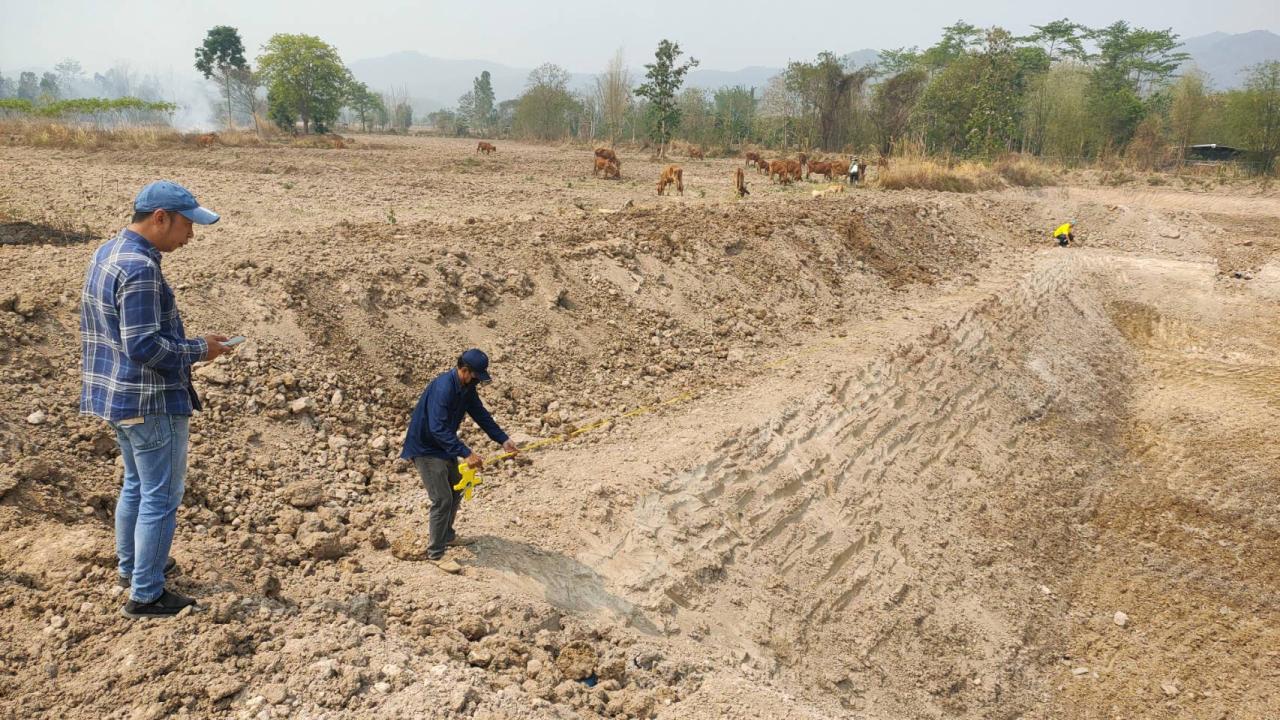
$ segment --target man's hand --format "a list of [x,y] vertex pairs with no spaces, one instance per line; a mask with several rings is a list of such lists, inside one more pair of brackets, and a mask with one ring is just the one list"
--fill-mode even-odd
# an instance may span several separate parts
[[474,452],[464,460],[472,469],[480,469],[483,465],[483,458]]
[[203,360],[206,361],[211,361],[228,351],[229,348],[221,344],[230,338],[228,336],[217,334],[207,334],[202,337],[206,341],[208,348]]
[[516,443],[512,440],[508,439],[508,440],[504,442],[502,446],[504,451],[512,455],[515,455],[519,453],[519,448]]

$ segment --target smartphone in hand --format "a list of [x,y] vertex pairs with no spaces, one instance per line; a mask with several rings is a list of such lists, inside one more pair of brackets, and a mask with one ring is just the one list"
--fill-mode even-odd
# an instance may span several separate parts
[[246,337],[242,335],[237,335],[230,338],[226,341],[221,344],[225,347],[234,347],[246,341]]

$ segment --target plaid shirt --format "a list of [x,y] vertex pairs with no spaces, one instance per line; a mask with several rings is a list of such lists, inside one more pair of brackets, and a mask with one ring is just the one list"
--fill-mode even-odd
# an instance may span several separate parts
[[204,357],[208,344],[202,339],[186,339],[174,295],[161,273],[161,254],[147,239],[127,229],[95,250],[87,274],[81,300],[82,388],[80,411],[112,422],[150,414],[190,415],[201,407],[191,381],[190,366]]

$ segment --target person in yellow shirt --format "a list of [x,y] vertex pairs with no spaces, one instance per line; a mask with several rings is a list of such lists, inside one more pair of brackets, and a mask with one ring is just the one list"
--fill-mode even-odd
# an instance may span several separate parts
[[1066,247],[1070,241],[1074,241],[1073,226],[1074,228],[1074,221],[1069,221],[1054,229],[1053,236],[1057,241],[1059,246]]

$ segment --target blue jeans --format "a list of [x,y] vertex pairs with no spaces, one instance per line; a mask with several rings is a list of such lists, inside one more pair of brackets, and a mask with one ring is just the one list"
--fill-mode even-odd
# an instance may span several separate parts
[[164,590],[164,566],[169,555],[176,524],[176,516],[185,488],[189,434],[189,416],[160,414],[145,416],[142,423],[128,425],[112,422],[124,461],[123,485],[115,511],[116,545],[120,576],[131,578],[131,600],[146,603],[156,600]]

